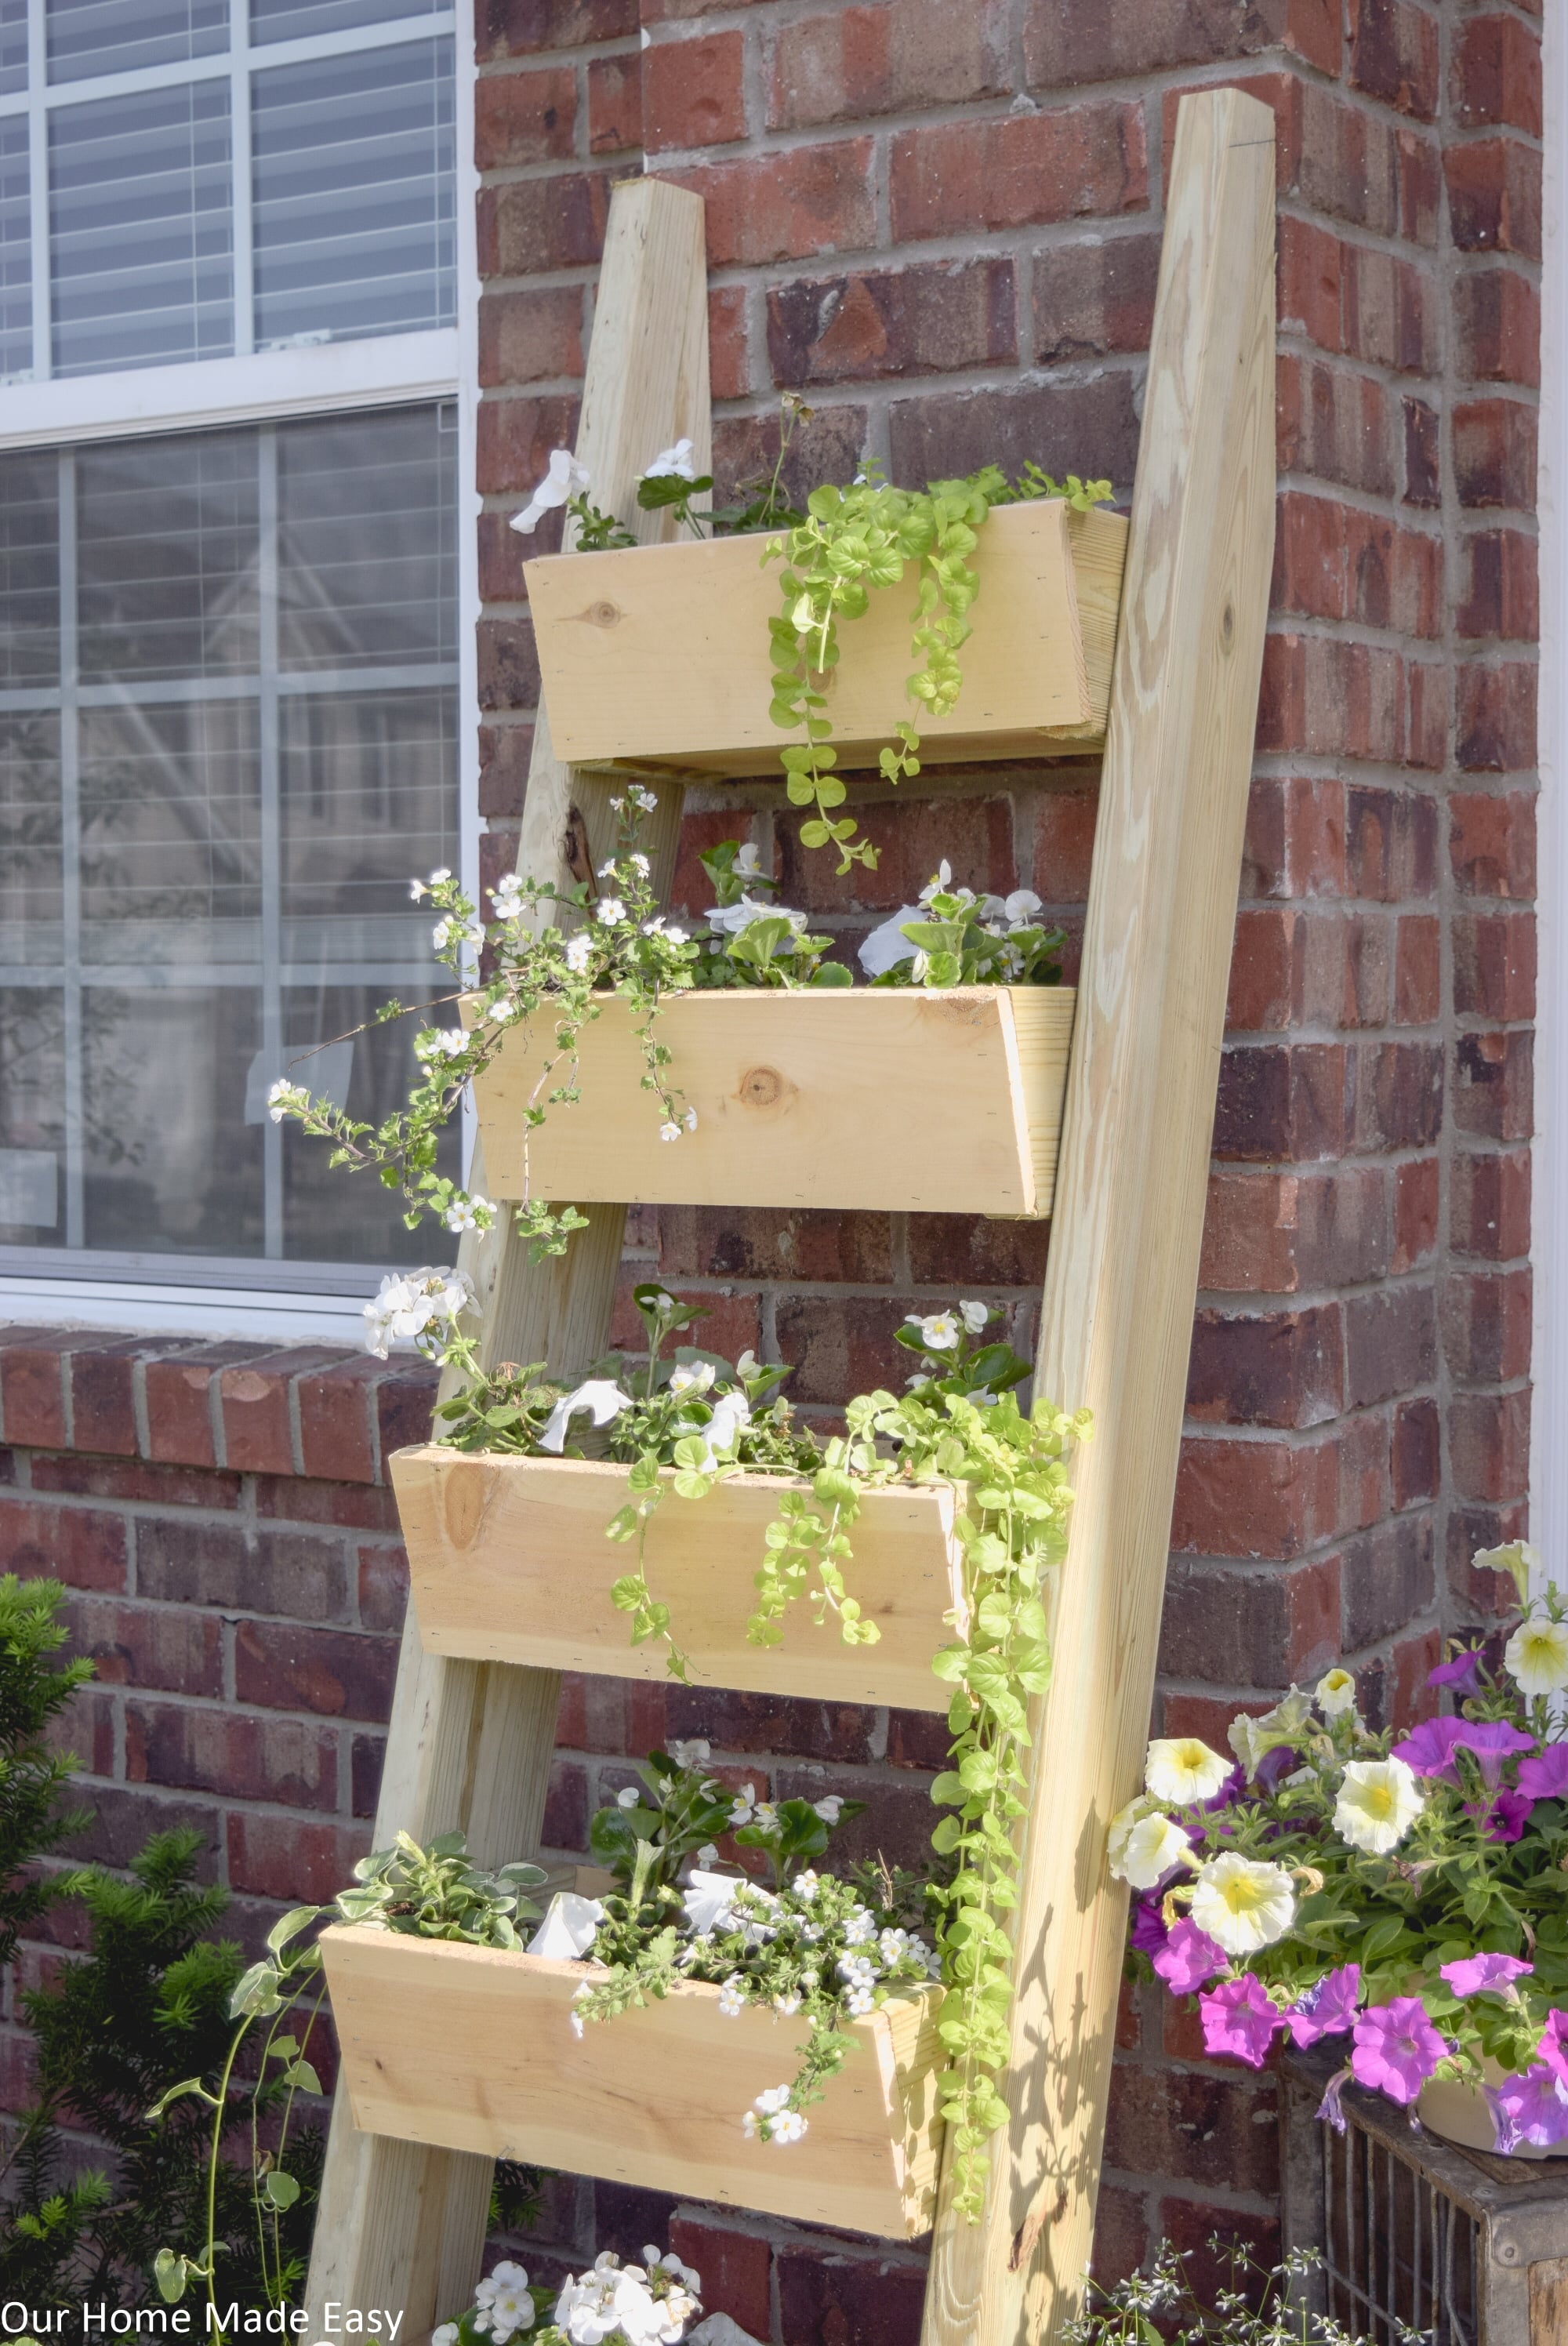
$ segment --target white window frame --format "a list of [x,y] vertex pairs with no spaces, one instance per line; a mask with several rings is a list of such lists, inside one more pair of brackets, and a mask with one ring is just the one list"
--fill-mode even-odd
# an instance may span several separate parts
[[1538,495],[1541,651],[1538,677],[1538,985],[1535,1063],[1535,1132],[1532,1147],[1532,1384],[1530,1499],[1531,1538],[1542,1553],[1546,1576],[1568,1585],[1568,1450],[1561,1432],[1568,1404],[1568,401],[1562,376],[1568,354],[1568,40],[1560,9],[1547,9],[1543,28],[1544,150],[1543,294]]
[[[477,495],[476,477],[478,282],[474,220],[478,180],[473,156],[475,63],[458,10],[454,43],[454,254],[457,321],[453,327],[277,349],[249,355],[0,386],[0,453],[278,418],[320,415],[437,399],[455,401],[457,413],[458,757],[460,872],[471,896],[478,888]],[[199,1258],[148,1259],[145,1279],[70,1268],[55,1250],[40,1250],[38,1272],[0,1272],[0,1321],[126,1331],[303,1342],[358,1342],[363,1334],[362,1304],[376,1282],[372,1268],[335,1277],[330,1292],[289,1287],[286,1264],[224,1265],[206,1277]],[[359,47],[395,46],[453,30],[453,10],[358,32],[266,46],[268,66]],[[231,50],[180,66],[57,86],[73,98],[232,72]],[[40,194],[35,136],[33,205],[36,306]],[[0,98],[0,115],[43,103],[36,94]],[[30,0],[32,43],[40,44],[44,0]],[[247,0],[232,0],[232,22],[248,23]],[[240,278],[237,261],[236,321],[240,317]]]

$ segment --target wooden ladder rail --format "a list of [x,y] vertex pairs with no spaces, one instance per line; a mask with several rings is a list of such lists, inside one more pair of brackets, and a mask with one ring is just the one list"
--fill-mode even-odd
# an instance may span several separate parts
[[1232,88],[1183,97],[1178,112],[1118,635],[1037,1362],[1037,1389],[1095,1416],[1095,1436],[1072,1461],[1076,1502],[1054,1599],[1053,1689],[1037,1708],[1034,1781],[1017,1908],[1009,2127],[995,2145],[983,2215],[974,2226],[955,2218],[943,2191],[921,2346],[1047,2346],[1083,2292],[1103,2147],[1128,1898],[1105,1872],[1108,1819],[1138,1790],[1152,1705],[1275,536],[1274,120],[1268,107]]
[[[596,505],[636,516],[631,525],[650,544],[671,532],[668,514],[637,515],[631,491],[651,455],[680,437],[690,437],[699,474],[709,468],[711,439],[704,211],[700,199],[668,183],[643,178],[613,190],[576,443]],[[499,1863],[538,1847],[554,1746],[559,1681],[554,1670],[448,1659],[424,1655],[412,1603],[405,1622],[375,1827],[375,1847],[404,1830],[421,1841],[460,1828],[480,1862]],[[306,2299],[312,2337],[322,2335],[326,2304],[403,2307],[405,2338],[417,2341],[453,2308],[469,2302],[481,2261],[492,2191],[492,2160],[356,2132],[341,2080],[334,2097]],[[533,1268],[506,1216],[491,1234],[463,1239],[458,1259],[480,1295],[483,1363],[547,1358],[555,1375],[572,1378],[606,1348],[626,1208],[596,1204],[564,1256]],[[574,770],[554,758],[544,709],[536,720],[516,867],[523,875],[566,885],[585,852],[596,864],[614,849],[616,781]],[[662,894],[672,879],[683,792],[679,781],[664,776],[643,838]],[[476,1150],[470,1185],[482,1193],[484,1175]]]

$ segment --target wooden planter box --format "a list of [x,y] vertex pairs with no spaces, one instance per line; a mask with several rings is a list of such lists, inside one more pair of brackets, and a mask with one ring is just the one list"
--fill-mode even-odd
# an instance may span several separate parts
[[526,1137],[522,1112],[539,1081],[554,1024],[520,1022],[474,1086],[488,1193],[504,1200],[531,1194],[557,1203],[610,1201],[901,1210],[1037,1219],[1051,1209],[1075,994],[1064,987],[925,989],[858,987],[788,992],[748,989],[671,995],[656,1031],[672,1053],[667,1079],[697,1114],[697,1128],[672,1143],[661,1142],[657,1098],[640,1088],[644,1066],[629,1005],[614,996],[579,1034],[579,1100],[549,1107],[545,1124]]
[[[611,1604],[610,1585],[635,1566],[635,1544],[609,1540],[604,1528],[626,1498],[626,1468],[596,1462],[469,1454],[433,1445],[397,1452],[390,1465],[410,1562],[412,1597],[423,1647],[441,1655],[663,1681],[667,1675],[662,1643],[631,1646],[629,1617]],[[694,1679],[737,1689],[945,1713],[952,1693],[932,1671],[933,1653],[954,1634],[942,1617],[958,1604],[961,1587],[952,1488],[873,1490],[864,1494],[846,1578],[862,1610],[882,1631],[875,1645],[846,1647],[833,1616],[818,1628],[805,1599],[789,1608],[782,1644],[764,1649],[745,1641],[768,1526],[785,1484],[779,1478],[747,1474],[728,1479],[697,1502],[667,1493],[647,1528],[647,1575],[657,1595],[671,1606],[675,1637],[690,1658]]]
[[942,1991],[917,1989],[850,2026],[857,2043],[799,2144],[774,2147],[745,2138],[739,2120],[759,2094],[792,2076],[803,2025],[750,2006],[735,2018],[722,2016],[716,1987],[682,1982],[668,1998],[575,2034],[569,2023],[573,1997],[593,1967],[339,1925],[322,1933],[321,1944],[355,2126],[370,2134],[494,2156],[886,2237],[915,2237],[932,2224],[941,2145],[935,2084],[944,2061],[934,2022]]
[[[792,738],[769,720],[772,664],[768,621],[780,608],[779,563],[762,564],[763,536],[535,558],[524,569],[555,753],[570,763],[626,760],[732,775],[778,772],[779,749]],[[1104,737],[1127,529],[1124,517],[1101,510],[1077,515],[1060,500],[999,508],[986,520],[973,560],[980,580],[957,709],[944,719],[923,718],[909,695],[913,576],[873,594],[867,613],[840,630],[840,659],[823,687],[841,765],[871,765],[900,719],[916,722],[927,763],[1079,751]]]

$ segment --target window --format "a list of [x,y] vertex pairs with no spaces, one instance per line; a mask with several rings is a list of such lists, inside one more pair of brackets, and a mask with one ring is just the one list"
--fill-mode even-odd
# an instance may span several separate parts
[[[394,0],[0,0],[0,1284],[19,1271],[363,1294],[366,1266],[423,1259],[432,1245],[378,1184],[326,1178],[324,1150],[265,1115],[267,1086],[288,1069],[358,1116],[382,1117],[402,1097],[412,1065],[408,1023],[349,1036],[389,993],[414,1002],[445,980],[407,885],[410,873],[460,861],[457,780],[463,672],[458,611],[453,12]],[[46,400],[57,405],[53,444],[39,445]],[[158,415],[157,382],[183,386]]]

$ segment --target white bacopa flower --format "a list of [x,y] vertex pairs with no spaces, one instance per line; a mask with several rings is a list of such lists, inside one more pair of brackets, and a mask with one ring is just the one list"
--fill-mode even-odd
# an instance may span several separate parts
[[687,1131],[694,1131],[697,1126],[698,1119],[697,1108],[688,1106],[685,1111],[683,1121]]
[[569,1394],[557,1401],[537,1443],[541,1452],[561,1454],[572,1418],[586,1411],[595,1427],[603,1427],[633,1403],[611,1381],[589,1379]]
[[760,870],[759,847],[753,842],[747,842],[741,845],[736,857],[733,868],[736,872],[748,876],[757,875]]
[[1320,1678],[1315,1689],[1315,1698],[1325,1718],[1335,1719],[1355,1711],[1357,1688],[1354,1674],[1339,1667],[1332,1668]]
[[873,1914],[863,1905],[851,1909],[843,1924],[843,1932],[846,1943],[850,1946],[863,1945],[875,1937],[877,1927]]
[[682,1127],[673,1120],[667,1120],[660,1126],[658,1137],[661,1142],[671,1143],[678,1141],[682,1136]]
[[693,441],[688,437],[683,437],[671,446],[659,453],[645,470],[642,478],[677,477],[692,482],[697,477],[693,456]]
[[1425,1802],[1412,1769],[1401,1760],[1392,1757],[1379,1760],[1351,1761],[1344,1770],[1333,1817],[1334,1828],[1353,1848],[1382,1856],[1396,1848],[1420,1815]]
[[792,2016],[801,2008],[802,1998],[799,1993],[791,1993],[776,1994],[773,2000],[773,2009],[782,2016],[788,2017]]
[[820,1888],[820,1878],[814,1870],[807,1868],[798,1873],[791,1886],[796,1896],[809,1902],[814,1900]]
[[456,2346],[460,2335],[458,2324],[454,2322],[447,2322],[437,2326],[431,2335],[431,2346]]
[[280,1078],[270,1086],[267,1094],[267,1103],[270,1119],[280,1125],[290,1111],[302,1112],[309,1107],[309,1094],[305,1087],[293,1083],[285,1078]]
[[1134,1889],[1149,1890],[1183,1862],[1191,1847],[1190,1836],[1160,1811],[1149,1811],[1137,1800],[1111,1821],[1108,1843],[1109,1869],[1116,1878],[1127,1881]]
[[720,1985],[719,2010],[722,2015],[728,2017],[738,2016],[747,2001],[745,1984],[739,1974],[733,1974]]
[[1568,1623],[1553,1621],[1544,1615],[1532,1615],[1519,1624],[1504,1649],[1504,1663],[1522,1693],[1529,1698],[1555,1693],[1568,1687]]
[[718,1852],[716,1845],[710,1842],[702,1845],[696,1853],[696,1865],[699,1868],[712,1868],[717,1864]]
[[1289,1874],[1279,1865],[1248,1859],[1235,1851],[1227,1851],[1200,1868],[1190,1909],[1192,1922],[1231,1956],[1249,1955],[1284,1936],[1294,1918],[1296,1902]]
[[439,1269],[426,1269],[416,1272],[388,1274],[382,1281],[375,1298],[363,1307],[367,1349],[378,1358],[386,1359],[392,1343],[414,1341],[439,1321],[453,1321],[475,1302],[473,1290],[466,1277]]
[[531,535],[545,512],[565,505],[570,497],[585,494],[590,484],[589,474],[569,450],[559,448],[551,453],[547,472],[533,491],[528,504],[512,518],[509,526],[519,532]]
[[951,1310],[923,1316],[917,1314],[907,1314],[905,1323],[920,1329],[922,1343],[933,1352],[957,1349],[960,1340],[960,1324],[957,1317]]
[[448,1209],[444,1217],[446,1227],[454,1233],[488,1229],[494,1221],[494,1209],[491,1202],[482,1197],[464,1197],[459,1198]]
[[626,906],[621,899],[613,895],[607,895],[598,900],[595,906],[595,915],[603,923],[608,925],[623,921],[626,917]]
[[651,811],[658,803],[657,793],[645,786],[635,783],[630,786],[627,794],[632,803],[644,812]]
[[962,1300],[957,1308],[966,1331],[972,1337],[980,1335],[987,1326],[992,1316],[991,1306],[977,1300]]
[[580,932],[569,938],[565,952],[565,958],[568,967],[575,974],[580,974],[585,973],[592,949],[592,941],[588,932]]
[[[417,903],[430,892],[427,883],[416,878],[412,878],[409,882],[411,899]],[[444,2325],[449,2328],[454,2325]]]
[[768,2137],[771,2143],[786,2146],[801,2140],[808,2130],[808,2121],[801,2113],[787,2109],[782,2111],[772,2120]]
[[1196,1737],[1155,1739],[1148,1746],[1145,1777],[1146,1790],[1153,1799],[1176,1806],[1186,1806],[1213,1799],[1231,1774],[1233,1764]]

